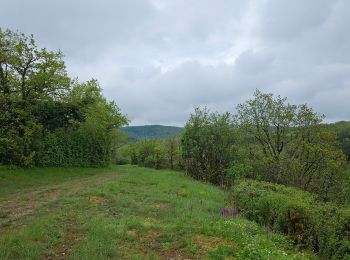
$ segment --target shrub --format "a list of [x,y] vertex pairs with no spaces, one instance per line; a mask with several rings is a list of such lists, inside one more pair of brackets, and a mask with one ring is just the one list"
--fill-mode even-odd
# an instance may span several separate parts
[[325,257],[338,259],[350,256],[350,208],[339,208],[339,206],[331,203],[324,203],[317,201],[315,196],[307,192],[281,185],[264,182],[249,180],[241,180],[232,189],[230,193],[230,199],[239,208],[240,212],[248,218],[255,221],[271,230],[288,234],[297,245],[311,248],[320,255]]
[[294,241],[301,245],[310,245],[310,233],[312,229],[312,222],[310,218],[312,215],[312,210],[309,205],[316,199],[310,194],[290,188],[266,182],[248,181],[240,181],[233,189],[232,198],[236,204],[246,216],[262,225],[266,225],[270,229],[279,231],[290,235]]
[[[267,239],[263,236],[257,236],[253,238],[253,239],[246,243],[244,247],[238,251],[237,256],[240,259],[260,259],[265,260],[274,259],[278,260],[287,259],[291,259],[291,258],[286,252],[281,249],[280,249],[271,241]],[[302,259],[301,255],[300,258]]]
[[233,160],[234,154],[235,135],[233,119],[230,113],[219,114],[210,112],[208,109],[201,109],[197,108],[188,121],[185,126],[181,141],[182,145],[182,154],[184,166],[187,174],[195,179],[208,182],[222,186],[227,185],[228,180],[227,175],[227,170],[230,166]]
[[57,130],[53,133],[48,133],[43,140],[43,147],[36,157],[36,165],[47,167],[67,167],[71,166],[76,167],[101,167],[106,166],[110,163],[111,153],[111,137],[104,131],[100,131],[92,126],[84,124],[76,130],[69,131],[62,129]]
[[318,248],[317,248],[321,255],[329,256],[333,256],[333,258],[338,259],[350,258],[350,208],[340,208],[335,205],[330,204],[326,205],[318,205],[323,208],[319,210],[318,218],[316,223],[315,234]]

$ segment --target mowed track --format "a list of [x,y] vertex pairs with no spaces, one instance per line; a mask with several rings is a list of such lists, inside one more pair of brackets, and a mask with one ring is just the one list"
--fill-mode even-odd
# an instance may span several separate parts
[[97,176],[87,177],[74,180],[64,181],[59,184],[44,186],[37,188],[30,188],[23,191],[19,191],[1,198],[0,203],[0,212],[4,213],[3,217],[0,220],[0,228],[11,224],[16,226],[16,221],[25,216],[33,214],[36,210],[56,201],[65,196],[74,196],[83,187],[99,186],[106,181],[111,180],[117,176],[115,173],[105,173]]
[[276,241],[266,238],[265,230],[254,223],[241,218],[223,218],[220,214],[220,208],[226,205],[224,192],[213,186],[194,181],[180,173],[172,171],[159,171],[131,166],[114,166],[107,169],[70,169],[68,174],[63,168],[54,174],[50,174],[51,169],[40,169],[40,175],[33,170],[31,174],[22,173],[16,176],[16,172],[0,174],[0,185],[7,184],[5,193],[0,191],[0,259],[207,259],[245,259],[241,256],[253,240],[266,242],[270,250],[286,257],[295,256],[299,259],[304,258],[283,242],[284,238]]

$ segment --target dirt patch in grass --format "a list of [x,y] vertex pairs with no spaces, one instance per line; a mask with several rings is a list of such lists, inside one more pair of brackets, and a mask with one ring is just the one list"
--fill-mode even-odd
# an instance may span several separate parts
[[157,252],[158,256],[162,259],[167,260],[187,260],[198,259],[202,259],[200,258],[192,257],[188,255],[187,254],[184,249],[165,249],[167,250],[162,250]]
[[149,259],[146,257],[149,252],[144,248],[142,248],[138,246],[132,245],[128,243],[123,243],[121,244],[120,244],[118,249],[122,256],[121,260],[122,259],[134,259],[136,255],[137,256],[142,258],[140,259]]
[[[65,196],[65,197],[70,196],[79,192],[82,187],[90,184],[99,186],[108,180],[115,178],[115,174],[108,173],[108,174],[99,175],[80,179],[76,180],[71,180],[63,182],[57,185],[52,185],[48,187],[44,187],[37,189],[33,190],[29,190],[22,192],[18,192],[13,195],[7,197],[2,201],[0,201],[0,212],[5,212],[0,219],[0,228],[8,225],[13,222],[15,222],[19,219],[25,216],[32,215],[36,209],[40,208]],[[58,207],[52,207],[51,210],[59,209],[61,207],[57,206]]]
[[170,205],[166,203],[158,203],[154,205],[155,208],[159,210],[166,210],[170,209]]
[[89,196],[85,198],[91,203],[92,207],[97,208],[99,208],[97,210],[102,214],[107,214],[114,217],[117,217],[121,215],[121,211],[117,208],[116,207],[111,201],[106,198],[102,196]]
[[155,188],[158,184],[159,183],[154,182],[148,183],[144,183],[132,180],[128,180],[124,181],[121,181],[121,183],[125,183],[127,187],[128,186],[131,186],[135,188],[136,187],[140,189],[146,190]]
[[195,234],[193,238],[192,242],[199,246],[200,250],[199,250],[201,255],[205,255],[214,249],[219,247],[220,246],[228,247],[234,249],[232,250],[236,250],[238,249],[238,245],[231,241],[228,241],[222,238],[216,237],[207,236],[202,234]]
[[95,205],[105,205],[107,204],[107,200],[103,197],[97,196],[90,196],[89,199],[90,202]]
[[130,237],[139,237],[139,231],[136,229],[131,229],[127,231],[126,234]]
[[178,260],[201,259],[195,257],[189,256],[184,248],[177,248],[175,242],[174,245],[176,247],[165,248],[161,246],[161,241],[164,235],[161,231],[151,230],[146,233],[141,235],[138,230],[132,229],[127,231],[128,236],[133,237],[139,237],[139,244],[135,246],[135,244],[131,245],[132,244],[125,244],[120,247],[125,252],[127,259],[131,258],[133,256],[137,256],[148,259],[146,256],[150,255],[155,256],[160,259],[169,260]]
[[143,246],[143,248],[150,248],[152,253],[156,254],[160,259],[173,260],[197,259],[190,256],[188,254],[184,248],[178,247],[176,242],[172,242],[172,246],[170,248],[166,248],[162,247],[161,242],[162,241],[164,237],[164,233],[160,231],[156,230],[149,230],[146,234],[141,237],[140,238],[140,242]]
[[0,204],[0,212],[7,212],[7,216],[3,218],[0,218],[0,226],[8,224],[9,222],[13,222],[22,217],[28,215],[33,214],[34,210],[42,206],[42,205],[58,199],[60,193],[59,189],[45,189],[47,190],[29,192],[29,193],[22,196],[17,199],[8,200]]
[[143,237],[140,238],[140,242],[144,244],[149,244],[153,242],[158,241],[161,236],[163,235],[160,231],[150,230],[150,231],[146,233]]
[[44,257],[46,258],[43,259],[68,259],[70,254],[73,250],[75,245],[86,238],[86,232],[77,225],[73,219],[67,219],[66,222],[67,227],[64,231],[62,238],[62,242],[61,242],[54,248],[52,253]]

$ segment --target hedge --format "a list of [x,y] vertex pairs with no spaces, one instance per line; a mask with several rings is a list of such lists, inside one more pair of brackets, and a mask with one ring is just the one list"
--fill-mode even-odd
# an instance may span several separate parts
[[248,218],[255,221],[271,230],[284,233],[290,236],[296,244],[302,247],[308,247],[320,255],[327,258],[339,259],[350,258],[350,208],[342,208],[334,204],[318,202],[315,196],[307,192],[277,184],[251,180],[242,180],[233,187],[230,193],[230,200],[239,208],[241,213]]
[[109,134],[101,131],[95,131],[81,127],[77,130],[71,131],[66,131],[62,129],[56,131],[56,132],[47,134],[42,141],[42,148],[36,157],[36,165],[46,167],[103,167],[109,165],[111,158],[111,139]]

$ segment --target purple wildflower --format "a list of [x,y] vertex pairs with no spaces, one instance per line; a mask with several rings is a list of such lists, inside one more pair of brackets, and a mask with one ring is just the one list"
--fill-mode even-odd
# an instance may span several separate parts
[[223,208],[222,210],[221,208],[221,214],[223,217],[227,217],[229,214],[229,210],[227,208]]
[[221,209],[221,213],[222,217],[226,217],[230,216],[234,218],[235,217],[237,216],[238,212],[238,208],[233,206],[232,210],[226,209],[228,208],[223,208]]

